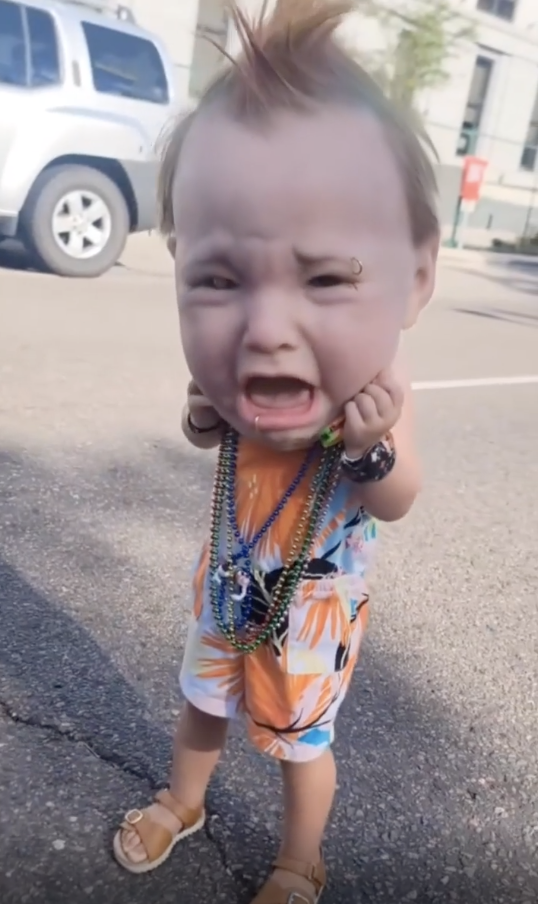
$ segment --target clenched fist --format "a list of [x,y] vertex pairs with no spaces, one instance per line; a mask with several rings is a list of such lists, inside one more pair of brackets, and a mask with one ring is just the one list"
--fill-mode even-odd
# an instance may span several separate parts
[[360,458],[389,432],[399,420],[404,400],[404,392],[390,368],[383,371],[353,399],[346,404],[344,409],[345,419],[343,430],[343,437],[346,455],[349,459],[356,460]]
[[192,379],[188,385],[187,396],[187,402],[190,418],[194,426],[202,430],[207,430],[214,427],[217,428],[221,423],[221,418],[217,412]]

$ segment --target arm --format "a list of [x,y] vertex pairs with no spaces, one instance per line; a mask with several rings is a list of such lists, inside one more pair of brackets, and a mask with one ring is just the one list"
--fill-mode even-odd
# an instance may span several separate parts
[[392,471],[381,481],[363,485],[360,490],[363,507],[374,517],[382,521],[392,522],[401,519],[408,513],[421,489],[421,468],[415,441],[415,416],[411,384],[408,376],[398,364],[397,376],[404,394],[400,417],[392,430],[396,453],[396,460]]

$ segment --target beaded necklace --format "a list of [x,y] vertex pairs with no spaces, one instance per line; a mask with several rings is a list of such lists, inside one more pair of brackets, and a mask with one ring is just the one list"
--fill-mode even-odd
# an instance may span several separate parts
[[[210,538],[210,595],[213,615],[220,630],[234,648],[244,653],[254,652],[284,621],[298,585],[303,578],[311,553],[312,547],[339,479],[340,471],[341,449],[338,445],[323,450],[283,569],[272,593],[260,625],[252,621],[253,585],[254,578],[251,556],[259,542],[273,525],[305,477],[320,448],[316,446],[309,450],[296,476],[269,518],[249,542],[244,539],[237,524],[236,505],[236,485],[239,438],[235,431],[229,429],[224,436],[220,446],[212,499]],[[220,561],[221,531],[224,520],[226,547],[226,560]]]

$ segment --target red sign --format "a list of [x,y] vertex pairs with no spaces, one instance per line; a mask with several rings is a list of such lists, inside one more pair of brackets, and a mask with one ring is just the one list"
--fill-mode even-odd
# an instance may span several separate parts
[[472,202],[477,202],[479,199],[486,169],[488,165],[488,161],[477,157],[468,156],[464,159],[460,192],[460,196],[463,201]]

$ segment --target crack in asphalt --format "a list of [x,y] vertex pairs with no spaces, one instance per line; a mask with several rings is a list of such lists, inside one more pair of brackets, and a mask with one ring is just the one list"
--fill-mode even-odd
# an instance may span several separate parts
[[[124,774],[144,782],[154,791],[158,790],[161,785],[148,770],[131,764],[118,754],[113,751],[104,751],[94,740],[71,728],[63,728],[53,722],[46,721],[30,715],[25,715],[18,712],[8,703],[4,700],[0,700],[0,711],[11,723],[47,732],[60,739],[83,746],[96,758],[105,764],[119,770]],[[253,885],[245,880],[240,870],[235,869],[231,866],[225,842],[217,837],[210,822],[215,818],[218,818],[218,814],[206,807],[206,820],[204,826],[204,834],[206,838],[216,851],[221,864],[223,868],[241,890],[254,893],[255,889]]]

